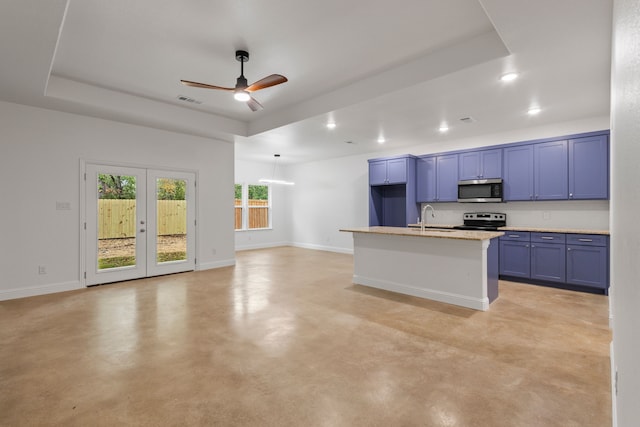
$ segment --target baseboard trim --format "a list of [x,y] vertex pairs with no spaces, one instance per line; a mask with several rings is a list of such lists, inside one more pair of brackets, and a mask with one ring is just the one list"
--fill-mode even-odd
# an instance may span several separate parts
[[262,244],[246,245],[236,246],[235,250],[238,251],[253,250],[280,247],[289,246],[291,245],[287,242],[277,242],[273,243],[266,243]]
[[473,298],[466,296],[428,289],[420,288],[402,284],[370,278],[358,275],[353,275],[353,283],[399,293],[423,298],[436,301],[465,307],[473,309],[485,311],[489,309],[489,303],[488,298],[482,299]]
[[233,266],[236,264],[235,259],[226,259],[228,260],[223,260],[219,261],[203,263],[196,265],[195,271],[199,271],[224,267]]
[[5,290],[0,290],[0,301],[22,298],[36,296],[82,289],[84,288],[80,281],[72,281],[68,282],[64,282],[42,285],[32,286],[24,288],[17,288]]
[[330,252],[340,253],[353,255],[353,249],[349,249],[345,248],[329,246],[296,242],[292,242],[288,245],[290,246],[307,249],[318,250]]

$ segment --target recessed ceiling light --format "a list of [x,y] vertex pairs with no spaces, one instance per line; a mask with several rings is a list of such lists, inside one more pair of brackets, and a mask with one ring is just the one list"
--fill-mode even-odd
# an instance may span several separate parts
[[529,107],[528,114],[531,115],[536,115],[540,113],[541,111],[542,110],[538,107],[531,107],[530,109]]
[[336,127],[336,123],[334,122],[328,122],[326,125],[327,128],[330,129],[334,129]]
[[444,133],[448,132],[449,128],[446,124],[439,126],[439,132]]
[[386,139],[382,136],[380,136],[377,140],[378,143],[381,144],[385,143],[386,141]]
[[500,80],[506,82],[512,81],[518,78],[518,73],[512,72],[504,74],[500,78]]

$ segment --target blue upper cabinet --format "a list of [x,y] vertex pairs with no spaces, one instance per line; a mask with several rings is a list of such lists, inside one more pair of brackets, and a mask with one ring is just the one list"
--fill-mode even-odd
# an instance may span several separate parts
[[387,176],[388,184],[399,184],[407,182],[407,167],[408,159],[403,158],[397,159],[387,160]]
[[457,201],[458,161],[458,154],[447,155],[430,156],[419,158],[417,166],[417,181],[416,185],[417,193],[417,202],[444,202]]
[[502,178],[502,149],[493,149],[489,150],[472,151],[459,154],[459,180],[467,180],[489,178]]
[[417,170],[416,177],[416,188],[417,192],[416,196],[417,202],[433,202],[436,198],[436,156],[431,156],[429,157],[423,157],[418,159],[416,169]]
[[564,200],[568,199],[568,155],[567,140],[536,144],[534,144],[534,200]]
[[445,155],[437,156],[436,161],[436,202],[453,202],[457,201],[458,173],[458,154],[452,154],[450,155]]
[[504,149],[504,201],[531,200],[568,200],[568,157],[567,140],[562,140],[536,144],[508,147]]
[[407,182],[407,158],[400,158],[396,159],[392,159],[369,161],[369,184],[373,186],[376,185],[384,185],[401,184]]
[[609,195],[609,152],[608,135],[598,135],[596,136],[572,139],[568,141],[569,159],[569,199],[608,199]]
[[369,185],[382,185],[386,184],[387,178],[387,163],[386,159],[381,161],[373,161],[369,163]]
[[533,145],[517,146],[504,148],[503,152],[504,158],[503,182],[504,196],[504,201],[512,201],[533,200],[534,194],[534,185],[533,178],[534,168]]

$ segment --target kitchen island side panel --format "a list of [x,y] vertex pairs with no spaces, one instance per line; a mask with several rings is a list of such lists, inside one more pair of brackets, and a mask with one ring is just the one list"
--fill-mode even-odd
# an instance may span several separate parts
[[490,240],[469,240],[373,234],[355,232],[354,237],[354,283],[434,300],[480,310],[489,309],[488,282],[489,270],[487,249],[490,245]]

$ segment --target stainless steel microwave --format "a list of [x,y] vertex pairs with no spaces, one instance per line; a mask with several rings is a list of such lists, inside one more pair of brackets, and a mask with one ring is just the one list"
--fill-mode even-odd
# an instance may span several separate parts
[[477,203],[496,202],[503,202],[503,180],[499,178],[494,179],[487,179],[465,180],[458,182],[458,202],[473,202]]

